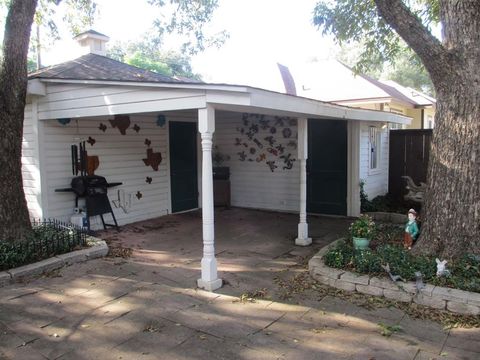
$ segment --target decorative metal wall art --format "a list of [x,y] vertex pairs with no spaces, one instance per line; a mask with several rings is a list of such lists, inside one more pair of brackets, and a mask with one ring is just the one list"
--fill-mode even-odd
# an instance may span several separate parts
[[139,200],[143,197],[143,194],[139,191],[138,190],[135,196],[137,197],[138,201]]
[[56,120],[60,123],[60,124],[65,126],[71,122],[71,119],[69,118],[60,118]]
[[236,153],[239,155],[239,160],[241,161],[245,161],[247,157],[246,153],[244,152],[246,151],[244,151]]
[[[264,115],[243,113],[241,120],[241,126],[235,127],[240,137],[235,137],[234,146],[241,146],[249,150],[237,152],[239,161],[257,162],[258,163],[265,162],[269,169],[273,172],[278,168],[285,170],[291,170],[295,161],[290,151],[297,149],[296,136],[290,127],[296,127],[297,123],[297,119],[286,117],[277,117],[270,118]],[[266,146],[266,153],[257,154],[259,149],[263,149]],[[283,162],[283,166],[278,165],[277,159]]]
[[107,126],[105,124],[101,123],[100,123],[99,127],[97,128],[103,132],[105,132],[107,128]]
[[122,135],[126,135],[126,131],[129,127],[131,123],[130,121],[130,117],[127,115],[115,115],[113,120],[109,120],[110,124],[111,124],[112,128],[118,128],[121,134]]
[[93,138],[89,136],[87,141],[86,142],[90,144],[92,147],[96,142],[97,141]]
[[274,172],[275,169],[279,167],[275,165],[275,161],[273,159],[272,161],[268,161],[266,162],[269,167],[272,173],[273,172]]
[[165,126],[166,122],[166,118],[165,115],[161,114],[160,113],[157,117],[157,118],[156,122],[157,126],[161,127]]
[[286,138],[290,138],[292,136],[292,132],[290,128],[284,128],[282,131],[283,137]]
[[145,183],[151,184],[153,179],[152,178],[147,176],[145,181],[147,182]]
[[138,124],[135,124],[133,127],[133,129],[137,134],[140,130],[140,128]]
[[290,152],[289,154],[280,156],[280,158],[284,160],[285,166],[283,166],[283,169],[286,170],[292,169],[293,165],[293,162],[297,160],[296,159],[292,159],[291,156]]
[[160,152],[153,152],[153,149],[149,148],[147,150],[147,158],[142,159],[145,165],[147,166],[151,166],[154,171],[158,171],[159,167],[160,164],[162,160],[162,156]]

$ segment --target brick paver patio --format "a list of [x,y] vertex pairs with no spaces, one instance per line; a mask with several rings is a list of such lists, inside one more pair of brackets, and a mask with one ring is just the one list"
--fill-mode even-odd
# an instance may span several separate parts
[[[294,246],[297,216],[286,214],[231,209],[216,211],[216,247],[220,275],[227,283],[214,294],[195,289],[202,249],[200,213],[196,212],[169,216],[124,227],[120,233],[110,231],[101,235],[134,250],[130,258],[107,258],[74,265],[25,284],[17,284],[0,289],[0,359],[305,359],[480,359],[480,329],[444,329],[437,323],[413,319],[400,310],[393,308],[368,310],[329,295],[321,296],[313,291],[283,301],[275,279],[288,279],[305,270],[301,265],[320,247],[337,238],[346,230],[349,220],[319,217],[310,218],[310,230],[315,242],[312,247],[302,248]],[[242,294],[263,290],[271,298],[252,302],[239,300]],[[389,337],[381,336],[378,323],[401,326],[402,330]]]

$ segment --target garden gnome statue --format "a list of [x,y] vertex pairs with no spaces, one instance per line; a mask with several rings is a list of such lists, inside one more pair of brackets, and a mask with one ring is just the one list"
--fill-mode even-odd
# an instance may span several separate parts
[[405,227],[404,240],[404,247],[410,250],[412,246],[414,241],[418,238],[419,232],[418,226],[416,220],[417,214],[415,210],[411,208],[408,212],[408,221]]

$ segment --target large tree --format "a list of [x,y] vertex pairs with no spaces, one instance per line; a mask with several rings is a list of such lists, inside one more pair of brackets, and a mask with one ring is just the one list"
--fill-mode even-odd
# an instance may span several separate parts
[[[339,41],[362,40],[366,43],[366,59],[369,52],[388,58],[395,55],[399,45],[397,34],[408,44],[421,60],[431,77],[437,96],[436,120],[431,147],[427,182],[428,188],[424,207],[422,233],[416,248],[416,252],[431,253],[446,257],[456,257],[465,252],[480,253],[480,70],[480,0],[338,0],[334,3],[320,3],[316,5],[314,21],[326,32],[334,34]],[[443,40],[437,39],[431,32],[430,25],[437,20],[441,21]]]
[[27,84],[27,57],[29,46],[30,31],[37,4],[37,0],[11,0],[5,26],[3,45],[3,55],[0,67],[0,177],[0,239],[12,240],[16,237],[21,238],[30,228],[29,216],[23,188],[21,164],[23,124]]
[[[0,67],[0,216],[0,241],[22,241],[31,229],[23,185],[21,166],[23,125],[27,86],[27,59],[31,29],[37,7],[37,0],[0,0],[0,5],[7,6],[8,10],[6,19]],[[172,21],[168,23],[157,21],[156,26],[160,34],[175,32],[188,35],[190,30],[194,34],[187,38],[184,48],[192,52],[202,49],[211,42],[216,43],[214,39],[203,34],[203,25],[207,24],[217,6],[217,0],[148,0],[149,4],[158,7],[173,6]],[[95,0],[40,0],[39,10],[43,11],[42,16],[47,17],[54,14],[57,5],[64,3],[71,9],[84,10],[88,13],[95,7]],[[79,16],[74,12],[62,20],[75,24]],[[48,24],[52,30],[56,29],[48,18],[43,18],[42,23]]]

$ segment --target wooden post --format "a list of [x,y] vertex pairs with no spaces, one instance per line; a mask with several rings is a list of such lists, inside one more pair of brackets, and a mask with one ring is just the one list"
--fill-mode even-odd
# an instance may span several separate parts
[[295,244],[301,246],[307,246],[312,243],[312,239],[308,237],[308,228],[306,206],[307,208],[307,181],[306,164],[308,156],[308,119],[302,118],[298,120],[298,158],[300,166],[300,220],[298,226],[298,235],[295,241]]
[[212,140],[215,129],[215,108],[209,106],[198,110],[198,116],[199,132],[201,133],[202,157],[202,216],[203,238],[203,257],[201,261],[201,278],[197,280],[198,287],[202,288],[209,291],[214,291],[222,286],[222,280],[218,278],[217,271],[217,264],[215,256],[214,243],[214,210],[213,187],[212,150]]
[[348,151],[347,180],[347,216],[358,217],[360,213],[361,204],[360,199],[360,151],[361,135],[360,122],[358,121],[348,120]]

